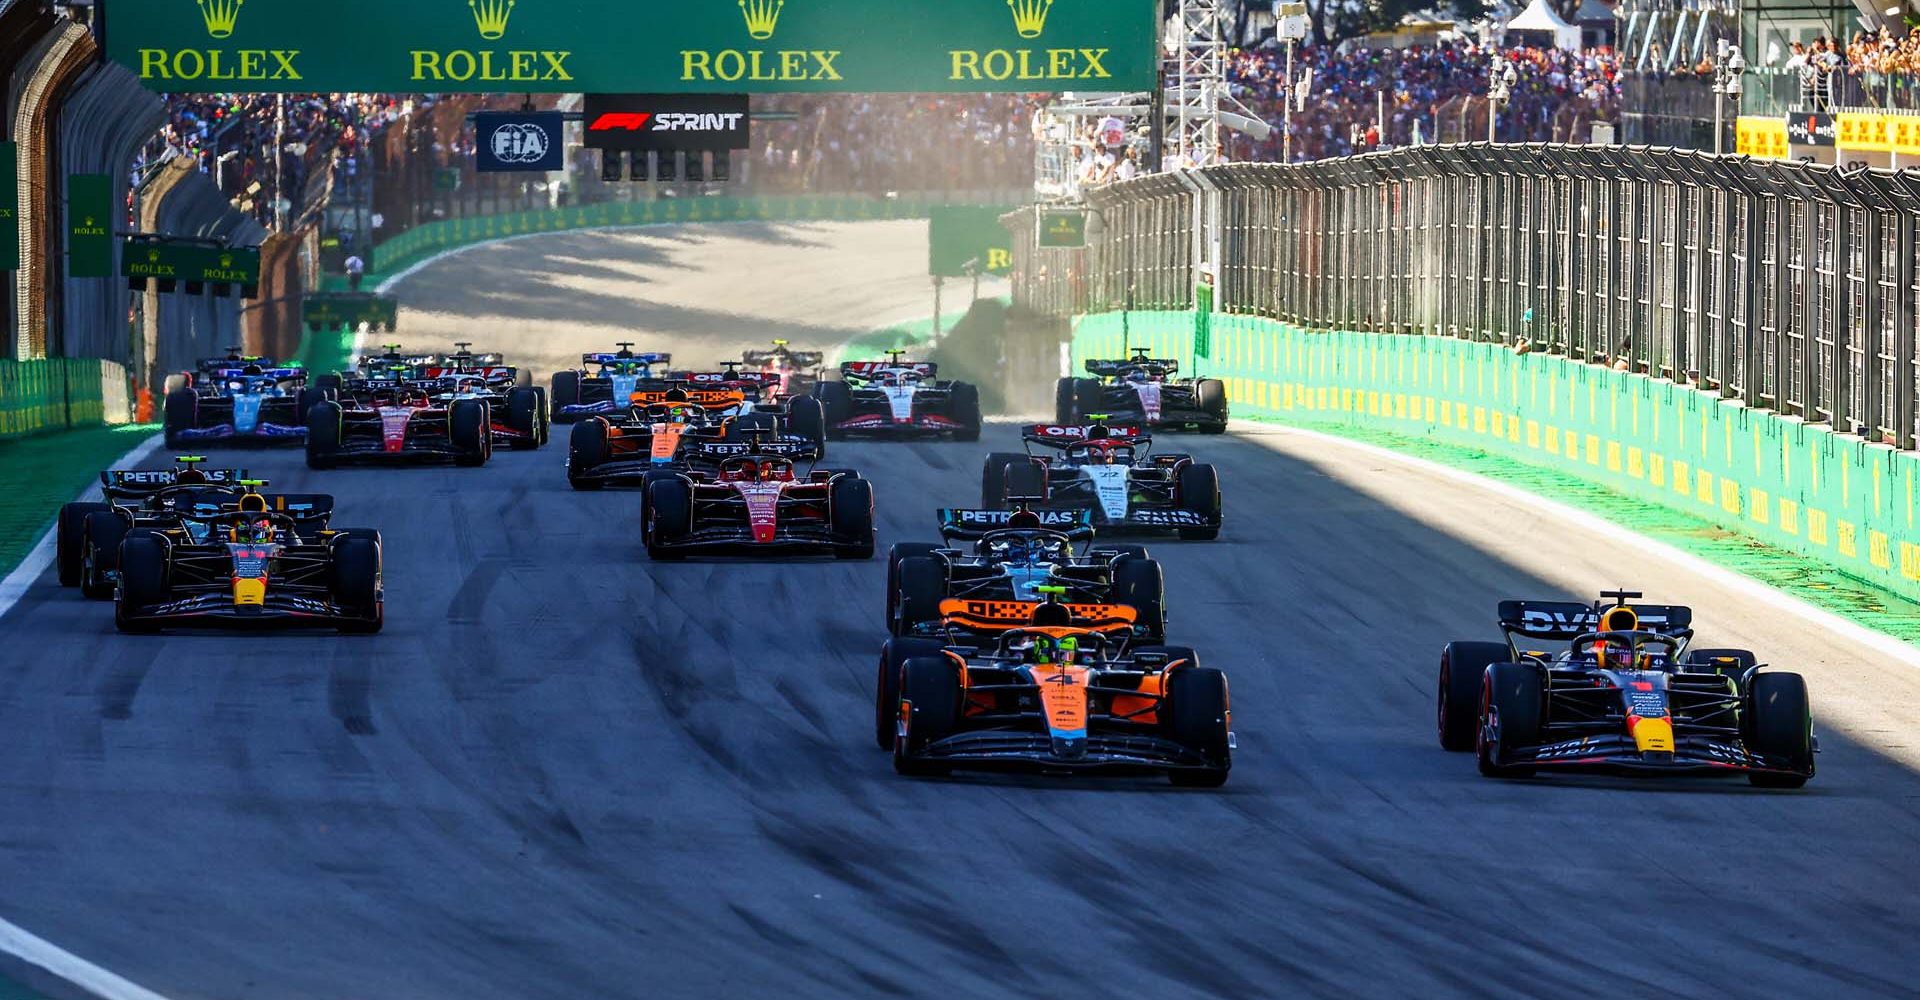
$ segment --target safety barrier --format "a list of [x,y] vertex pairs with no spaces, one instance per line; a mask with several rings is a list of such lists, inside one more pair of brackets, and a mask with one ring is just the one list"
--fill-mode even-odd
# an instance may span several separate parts
[[857,221],[923,218],[940,200],[913,198],[813,197],[719,197],[606,203],[439,221],[421,225],[375,247],[372,266],[389,275],[440,252],[504,237],[608,227],[707,222],[736,222]]
[[1914,453],[1867,441],[1670,380],[1480,341],[1358,332],[1313,332],[1261,317],[1215,315],[1209,330],[1210,359],[1193,358],[1194,312],[1103,313],[1080,319],[1073,340],[1073,366],[1080,371],[1086,358],[1123,356],[1124,347],[1143,347],[1226,384],[1235,418],[1256,417],[1298,424],[1363,427],[1500,454],[1691,514],[1768,543],[1812,557],[1911,598],[1920,599],[1920,503],[1914,495],[1920,464]]
[[128,377],[124,365],[93,359],[49,359],[23,362],[0,359],[0,439],[10,438],[128,419]]

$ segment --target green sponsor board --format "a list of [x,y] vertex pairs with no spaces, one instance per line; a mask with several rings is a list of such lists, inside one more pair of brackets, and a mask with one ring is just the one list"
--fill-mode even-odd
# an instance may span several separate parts
[[1012,236],[998,220],[1013,209],[1009,206],[942,206],[931,209],[929,216],[930,251],[929,274],[938,277],[968,277],[970,264],[983,273],[1006,275],[1012,264]]
[[0,439],[23,436],[81,425],[98,424],[103,420],[103,387],[102,362],[96,359],[56,359],[25,361],[0,360]]
[[1086,212],[1082,210],[1052,210],[1039,213],[1038,222],[1038,247],[1045,249],[1079,249],[1086,245]]
[[307,295],[302,302],[302,320],[313,329],[369,324],[390,329],[397,324],[398,304],[394,298],[361,293],[325,293]]
[[1214,287],[1209,283],[1203,282],[1196,285],[1194,298],[1195,306],[1194,327],[1192,349],[1194,356],[1201,359],[1211,359],[1211,332],[1214,296]]
[[105,175],[73,175],[68,178],[67,231],[68,274],[76,278],[113,277],[113,250],[115,238],[115,221],[119,214],[115,208],[111,178]]
[[121,274],[125,277],[246,286],[258,284],[260,268],[260,252],[258,248],[212,248],[136,235],[125,240],[121,260]]
[[21,265],[18,207],[18,175],[17,144],[10,142],[0,142],[0,271],[18,270]]
[[1159,27],[1155,0],[667,0],[424,0],[398,5],[389,0],[331,0],[321,18],[305,0],[143,0],[114,8],[108,54],[156,91],[409,92],[1032,92],[1141,90],[1155,86]]

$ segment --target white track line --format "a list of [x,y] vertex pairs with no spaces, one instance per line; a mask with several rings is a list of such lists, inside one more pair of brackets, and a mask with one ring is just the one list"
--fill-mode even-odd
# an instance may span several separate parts
[[0,950],[48,972],[104,1000],[167,1000],[163,996],[69,953],[10,923],[0,919]]
[[1872,629],[1696,555],[1641,534],[1610,520],[1514,486],[1426,459],[1400,453],[1389,448],[1279,422],[1261,421],[1262,425],[1369,454],[1477,488],[1532,507],[1584,529],[1599,532],[1650,555],[1668,560],[1694,573],[1861,644],[1910,666],[1920,667],[1920,647]]

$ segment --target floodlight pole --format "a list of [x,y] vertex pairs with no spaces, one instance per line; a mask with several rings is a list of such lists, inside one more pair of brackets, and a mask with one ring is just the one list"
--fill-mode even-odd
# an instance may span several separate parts
[[1291,37],[1285,41],[1286,57],[1285,86],[1283,93],[1283,162],[1292,163],[1291,148],[1291,113],[1295,98],[1294,91],[1295,84],[1293,62],[1295,42]]

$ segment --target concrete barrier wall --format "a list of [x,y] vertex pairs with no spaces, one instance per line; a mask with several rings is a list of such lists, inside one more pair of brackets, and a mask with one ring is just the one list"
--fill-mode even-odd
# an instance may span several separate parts
[[1076,320],[1071,363],[1078,372],[1086,358],[1119,356],[1128,344],[1182,360],[1183,370],[1225,380],[1234,415],[1298,424],[1366,427],[1471,447],[1547,468],[1690,514],[1775,546],[1801,553],[1908,597],[1920,600],[1920,526],[1916,526],[1916,455],[1741,404],[1686,385],[1543,354],[1518,354],[1508,347],[1439,337],[1301,330],[1263,317],[1213,315],[1210,360],[1193,358],[1193,312],[1134,312],[1090,315]]
[[29,361],[0,360],[0,440],[111,422],[124,422],[129,419],[128,374],[124,365],[96,359],[70,359],[58,358]]

